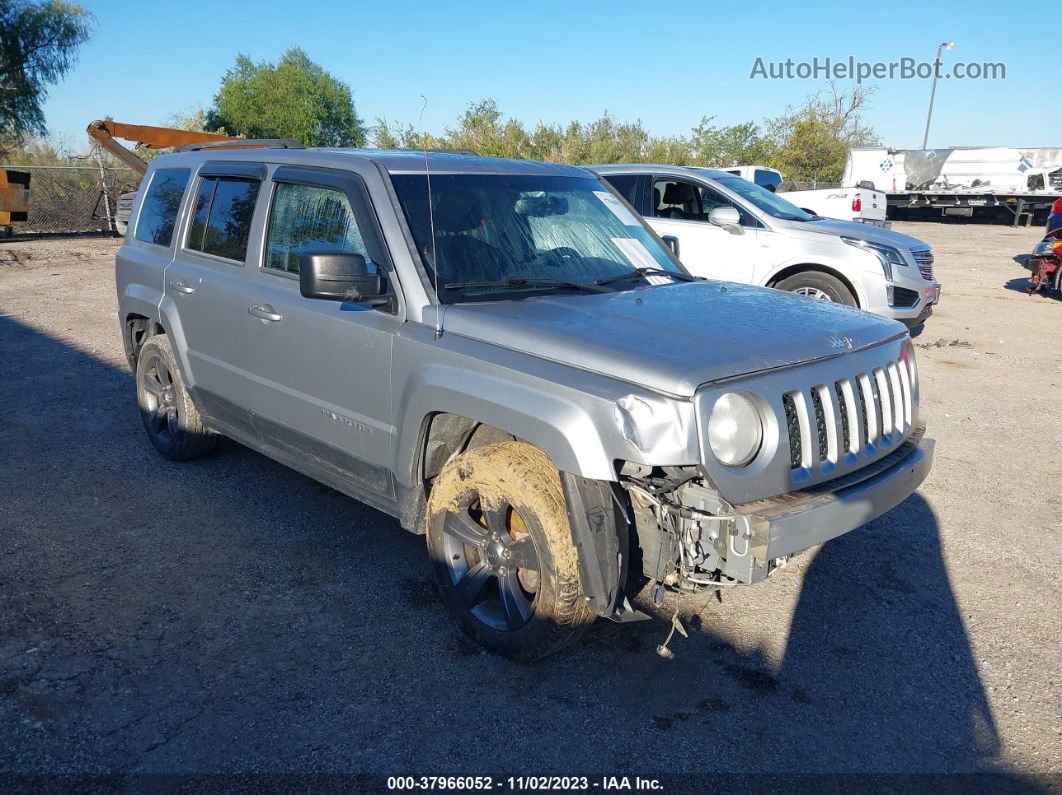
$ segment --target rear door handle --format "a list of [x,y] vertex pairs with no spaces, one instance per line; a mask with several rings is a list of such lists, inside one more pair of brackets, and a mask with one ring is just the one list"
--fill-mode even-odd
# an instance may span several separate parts
[[195,292],[195,288],[188,285],[182,280],[177,280],[169,283],[169,287],[179,293],[186,294],[191,294]]
[[249,314],[264,321],[273,322],[280,322],[282,319],[282,315],[274,311],[270,305],[266,304],[264,305],[254,305],[248,308]]

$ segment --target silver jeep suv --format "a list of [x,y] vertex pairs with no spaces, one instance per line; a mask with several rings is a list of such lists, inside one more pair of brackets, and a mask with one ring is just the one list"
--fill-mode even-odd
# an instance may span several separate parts
[[424,536],[442,599],[464,632],[497,653],[526,661],[557,651],[599,615],[619,622],[644,617],[627,599],[640,589],[659,601],[667,589],[693,591],[760,582],[798,552],[854,529],[898,504],[915,490],[929,471],[933,447],[918,420],[918,376],[909,336],[901,324],[864,312],[773,290],[693,278],[620,195],[582,168],[453,154],[203,145],[154,159],[136,198],[128,237],[115,258],[121,330],[147,435],[160,454],[177,461],[204,456],[222,434],[396,517],[404,528]]

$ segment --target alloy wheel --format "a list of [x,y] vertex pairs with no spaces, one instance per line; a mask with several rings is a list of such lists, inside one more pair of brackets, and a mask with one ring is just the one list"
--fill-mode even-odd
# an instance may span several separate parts
[[460,601],[475,618],[492,629],[511,632],[519,629],[529,621],[534,610],[534,601],[541,582],[539,557],[533,540],[522,517],[510,503],[502,500],[487,507],[477,494],[473,494],[452,510],[446,513],[443,525],[443,546],[449,578]]

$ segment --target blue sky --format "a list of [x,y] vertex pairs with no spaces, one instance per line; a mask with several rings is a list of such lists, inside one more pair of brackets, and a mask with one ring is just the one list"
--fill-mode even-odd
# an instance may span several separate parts
[[[715,115],[720,124],[762,119],[824,86],[821,80],[766,81],[748,78],[755,59],[809,61],[814,57],[889,62],[906,56],[930,62],[940,41],[956,41],[944,62],[1002,61],[1008,67],[1006,80],[942,80],[938,87],[929,145],[1062,146],[1062,116],[1053,89],[1050,20],[1058,14],[1057,4],[1033,1],[1016,8],[996,0],[955,3],[807,2],[721,3],[680,0],[664,3],[586,0],[515,2],[432,3],[414,0],[397,3],[303,0],[276,4],[235,2],[231,0],[129,3],[100,0],[85,3],[99,21],[73,72],[50,92],[46,113],[51,133],[78,149],[87,122],[108,115],[127,123],[160,124],[171,113],[209,104],[237,51],[259,60],[273,60],[293,44],[353,87],[358,113],[370,123],[378,116],[417,124],[424,94],[429,98],[423,127],[439,133],[472,101],[495,97],[504,112],[530,124],[595,118],[606,109],[622,121],[640,119],[658,134],[686,133],[705,115]],[[920,147],[930,89],[929,80],[880,80],[867,118],[887,146]]]

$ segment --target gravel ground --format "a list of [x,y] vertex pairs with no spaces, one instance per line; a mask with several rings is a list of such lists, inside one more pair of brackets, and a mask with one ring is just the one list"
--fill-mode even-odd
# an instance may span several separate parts
[[56,240],[0,246],[0,772],[188,772],[275,771],[469,773],[938,772],[998,771],[1028,781],[1059,781],[1062,770],[1058,572],[1062,563],[1062,498],[1055,478],[1062,469],[1062,428],[1051,400],[1062,381],[1062,302],[1021,293],[1024,272],[1013,258],[1031,249],[1037,230],[966,225],[898,224],[935,246],[944,302],[918,338],[925,418],[939,443],[935,468],[922,490],[890,514],[800,559],[766,584],[683,604],[691,637],[673,640],[674,660],[653,653],[668,628],[663,620],[624,627],[599,621],[578,647],[535,666],[520,666],[478,651],[460,636],[436,602],[421,540],[400,530],[395,521],[232,443],[207,461],[171,465],[156,455],[142,432],[116,328],[112,240]]

